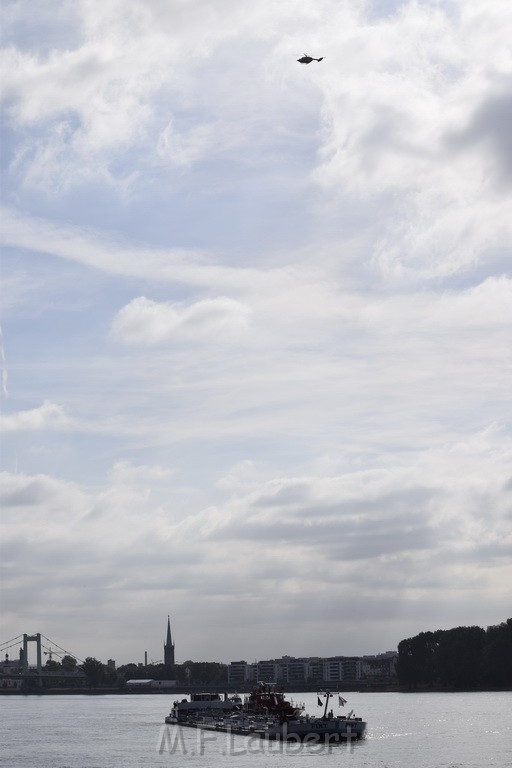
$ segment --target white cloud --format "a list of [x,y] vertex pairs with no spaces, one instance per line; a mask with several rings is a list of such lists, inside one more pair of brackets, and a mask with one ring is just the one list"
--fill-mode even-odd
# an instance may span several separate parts
[[237,301],[224,297],[203,300],[188,306],[180,304],[160,303],[152,301],[144,297],[137,297],[118,312],[112,323],[112,333],[123,342],[133,344],[157,344],[175,340],[221,342],[237,336],[247,325],[250,314],[249,308]]
[[[2,229],[5,259],[4,315],[10,390],[3,419],[6,463],[24,471],[3,476],[7,514],[9,627],[13,636],[44,619],[65,634],[78,610],[106,645],[85,653],[109,654],[114,643],[131,659],[154,616],[179,611],[197,657],[207,621],[212,655],[342,651],[317,647],[318,636],[350,638],[352,652],[384,650],[365,646],[371,636],[388,648],[418,628],[499,621],[508,607],[510,495],[510,337],[512,303],[510,257],[510,4],[504,1],[375,3],[332,0],[191,2],[161,0],[48,2],[43,9],[21,0],[8,6],[4,70],[5,204]],[[304,68],[295,61],[305,50],[325,59]],[[128,618],[141,624],[119,642],[119,629]],[[264,611],[270,633],[252,632]]]
[[438,292],[431,291],[392,296],[385,299],[360,300],[359,310],[356,314],[360,323],[372,328],[372,332],[399,334],[403,324],[404,317],[407,317],[408,335],[413,331],[418,334],[443,333],[459,333],[464,336],[471,335],[477,328],[492,337],[499,343],[496,334],[502,331],[507,336],[512,322],[512,280],[503,275],[499,277],[491,277],[479,284],[464,290],[449,290]]
[[11,414],[2,414],[0,417],[2,429],[6,431],[35,430],[56,430],[58,431],[69,428],[71,421],[63,407],[49,401],[44,401],[43,405],[37,408],[26,411],[21,411]]
[[[496,182],[509,165],[510,147],[500,127],[510,99],[510,47],[502,29],[512,23],[511,8],[500,2],[496,14],[487,15],[481,2],[464,6],[451,15],[447,7],[412,4],[404,5],[399,15],[377,25],[361,26],[352,40],[348,39],[347,65],[342,78],[330,69],[320,83],[324,93],[324,141],[314,179],[320,185],[345,196],[356,195],[363,200],[379,195],[395,195],[395,203],[373,258],[386,279],[431,279],[455,274],[488,257],[502,243],[511,241],[512,229],[506,212],[511,200],[496,194]],[[477,143],[477,131],[483,139]]]
[[120,461],[114,465],[108,476],[111,483],[116,486],[121,485],[131,485],[142,482],[153,484],[169,482],[173,474],[173,470],[159,466],[136,466],[127,461]]
[[193,126],[187,131],[181,133],[175,129],[171,120],[158,138],[157,153],[164,160],[168,160],[178,166],[188,166],[205,156],[212,148],[215,143],[215,138],[212,126],[207,124]]
[[271,269],[263,270],[249,266],[234,267],[216,262],[202,250],[171,247],[166,249],[142,248],[127,245],[122,239],[82,229],[24,216],[8,208],[0,207],[2,222],[1,237],[4,245],[57,257],[111,274],[174,283],[183,283],[198,287],[221,288],[242,290],[287,284],[294,273],[293,269]]
[[[244,101],[254,112],[255,98],[265,102],[270,92],[247,90],[247,78],[254,74],[247,48],[269,55],[282,25],[290,23],[291,9],[284,3],[279,9],[267,3],[257,8],[246,2],[225,2],[215,5],[198,0],[184,8],[181,3],[131,2],[129,8],[116,0],[103,3],[101,8],[84,0],[75,4],[76,24],[80,26],[81,36],[70,49],[56,47],[45,54],[19,50],[12,46],[4,50],[0,66],[9,76],[4,94],[9,118],[14,126],[41,126],[40,138],[21,144],[14,168],[28,187],[66,191],[90,176],[115,184],[126,176],[112,171],[111,156],[118,156],[131,147],[156,160],[159,154],[181,167],[204,157],[205,147],[248,145],[258,139],[259,117],[239,121],[238,109]],[[185,131],[168,131],[175,115],[191,114],[193,107],[205,110],[210,119],[199,125],[189,125]],[[211,56],[217,55],[222,65],[211,75]],[[228,78],[221,68],[230,67]]]
[[0,325],[0,355],[1,377],[1,392],[4,397],[8,397],[8,376],[5,353],[3,337],[3,331]]

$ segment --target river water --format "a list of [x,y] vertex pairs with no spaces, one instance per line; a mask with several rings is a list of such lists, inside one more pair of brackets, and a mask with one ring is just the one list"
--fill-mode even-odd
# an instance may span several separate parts
[[[171,706],[172,695],[78,696],[0,696],[0,765],[10,768],[211,768],[331,768],[342,765],[351,768],[508,768],[512,765],[512,692],[495,693],[425,693],[421,694],[375,693],[346,693],[347,705],[343,711],[333,707],[336,714],[350,710],[369,722],[366,739],[352,744],[305,746],[209,732],[164,725],[164,718]],[[291,696],[296,701],[303,701],[309,714],[320,714],[316,694],[306,693]]]

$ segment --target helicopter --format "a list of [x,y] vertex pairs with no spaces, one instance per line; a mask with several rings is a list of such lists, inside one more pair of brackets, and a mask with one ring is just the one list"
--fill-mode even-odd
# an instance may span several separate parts
[[302,57],[297,60],[300,63],[304,64],[308,64],[312,62],[312,61],[316,61],[318,62],[322,61],[324,57],[316,58],[310,56],[306,54],[305,53]]

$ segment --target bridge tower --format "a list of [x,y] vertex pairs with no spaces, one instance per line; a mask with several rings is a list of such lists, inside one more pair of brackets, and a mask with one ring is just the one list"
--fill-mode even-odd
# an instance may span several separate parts
[[36,648],[37,658],[36,665],[39,686],[43,684],[41,679],[42,669],[41,636],[39,632],[35,635],[23,634],[23,653],[22,657],[23,663],[22,669],[24,674],[28,674],[28,642],[36,642]]

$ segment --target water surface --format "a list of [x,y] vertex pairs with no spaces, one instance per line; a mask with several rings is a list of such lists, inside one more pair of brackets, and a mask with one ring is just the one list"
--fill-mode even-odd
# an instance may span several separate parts
[[[173,696],[159,695],[93,696],[0,696],[0,765],[12,768],[143,768],[156,767],[196,768],[209,766],[247,768],[329,768],[341,765],[357,768],[508,768],[512,765],[512,692],[498,693],[446,694],[346,693],[347,707],[334,713],[353,711],[368,721],[367,738],[352,745],[310,746],[277,743],[211,733],[164,725],[164,718],[170,709]],[[293,694],[293,699],[304,701],[309,714],[320,714],[315,693]]]

